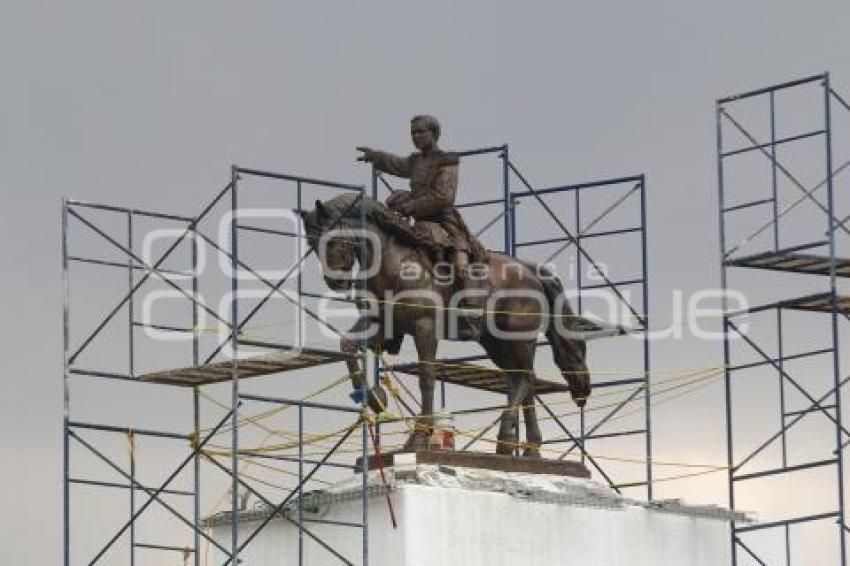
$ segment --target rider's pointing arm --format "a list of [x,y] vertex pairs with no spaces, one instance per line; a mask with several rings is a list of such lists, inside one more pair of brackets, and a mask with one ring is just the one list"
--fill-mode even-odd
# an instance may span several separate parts
[[397,177],[410,178],[411,172],[411,156],[403,157],[387,152],[365,148],[357,148],[365,153],[361,159],[362,160],[373,163],[376,169],[380,171]]

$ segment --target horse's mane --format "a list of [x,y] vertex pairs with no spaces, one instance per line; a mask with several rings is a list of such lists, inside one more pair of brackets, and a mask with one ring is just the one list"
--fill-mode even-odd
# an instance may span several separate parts
[[360,228],[364,214],[367,221],[372,223],[387,233],[415,246],[424,246],[429,252],[436,253],[441,251],[444,247],[426,232],[415,230],[407,219],[381,202],[365,195],[361,197],[353,193],[345,193],[322,203],[327,213],[339,220],[338,226],[349,228]]
[[348,192],[337,196],[322,203],[327,212],[337,217],[342,216],[347,219],[355,219],[359,220],[361,212],[361,205],[366,207],[367,216],[371,213],[378,211],[379,214],[390,214],[395,215],[401,218],[401,215],[397,213],[381,202],[366,195],[361,196],[352,192]]

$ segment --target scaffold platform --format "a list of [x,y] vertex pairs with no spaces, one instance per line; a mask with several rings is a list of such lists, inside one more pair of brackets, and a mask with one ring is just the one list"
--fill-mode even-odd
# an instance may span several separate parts
[[[347,356],[341,352],[313,349],[301,349],[303,350],[267,354],[238,361],[236,371],[239,379],[261,376],[302,369],[344,361]],[[233,364],[229,359],[198,366],[191,366],[149,373],[140,376],[139,381],[177,386],[190,387],[232,380],[233,374]]]
[[[451,384],[499,394],[507,394],[507,382],[504,370],[468,363],[441,364],[436,371],[436,379]],[[535,378],[535,394],[568,393],[570,389],[567,383],[559,383]],[[396,366],[392,369],[398,372],[419,377],[419,365],[415,363]]]
[[[801,247],[768,251],[725,261],[726,266],[754,268],[776,271],[798,273],[812,275],[830,275],[831,259],[828,255],[824,256],[798,252]],[[835,258],[836,276],[841,277],[850,277],[850,259]]]
[[[750,308],[742,312],[754,313],[776,308],[802,311],[826,313],[832,313],[833,293],[826,292],[792,298]],[[850,314],[850,296],[844,295],[835,295],[838,313]],[[742,313],[730,313],[731,316]]]

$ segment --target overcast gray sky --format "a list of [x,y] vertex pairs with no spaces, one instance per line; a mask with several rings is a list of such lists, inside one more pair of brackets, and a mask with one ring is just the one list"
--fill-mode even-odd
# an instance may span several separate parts
[[[6,1],[0,12],[0,67],[3,71],[0,142],[2,264],[0,292],[6,323],[0,330],[2,380],[0,440],[4,453],[0,557],[8,564],[58,564],[61,548],[61,285],[59,265],[59,204],[62,196],[194,215],[227,179],[231,163],[364,183],[367,171],[354,162],[354,145],[365,144],[408,152],[408,119],[415,113],[433,113],[444,122],[444,147],[461,148],[510,142],[512,155],[534,183],[542,186],[641,172],[648,174],[652,317],[670,316],[672,289],[693,290],[718,284],[713,102],[718,96],[829,70],[837,90],[850,93],[848,2],[673,2],[345,2],[109,2]],[[662,460],[724,463],[721,385],[717,383],[693,396],[660,408],[656,416],[656,455]],[[655,346],[652,363],[658,368],[696,367],[722,363],[719,345],[685,340]],[[659,496],[725,503],[723,474],[660,486]],[[150,395],[141,410],[153,413],[161,408]],[[461,186],[470,201],[483,188]]]

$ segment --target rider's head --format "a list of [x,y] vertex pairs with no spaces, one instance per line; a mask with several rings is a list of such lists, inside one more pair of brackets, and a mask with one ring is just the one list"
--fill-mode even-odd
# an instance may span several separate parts
[[412,118],[411,123],[411,134],[412,140],[417,149],[424,150],[434,149],[440,136],[440,125],[437,119],[430,115],[417,115]]

